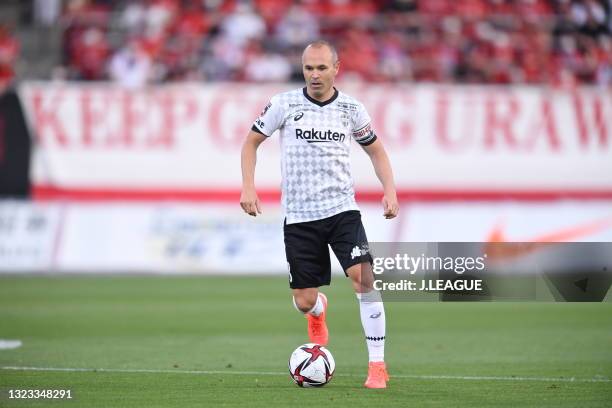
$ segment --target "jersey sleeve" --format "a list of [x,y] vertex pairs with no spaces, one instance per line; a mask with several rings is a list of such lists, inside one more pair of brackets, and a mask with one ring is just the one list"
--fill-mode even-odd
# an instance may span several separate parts
[[264,108],[257,119],[255,120],[251,129],[268,137],[272,135],[276,130],[280,128],[283,122],[284,112],[283,114],[283,109],[276,96],[275,95]]
[[377,137],[371,125],[371,119],[368,113],[363,105],[359,104],[354,116],[353,125],[352,136],[356,142],[363,146],[367,146],[373,143],[377,138]]

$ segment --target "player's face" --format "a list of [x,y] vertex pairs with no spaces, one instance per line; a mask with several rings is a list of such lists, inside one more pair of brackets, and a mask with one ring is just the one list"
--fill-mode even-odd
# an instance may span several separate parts
[[303,72],[306,84],[308,94],[315,99],[323,101],[329,99],[333,94],[333,86],[335,77],[338,73],[339,61],[334,62],[332,53],[328,47],[323,46],[321,47],[307,47],[302,58],[303,68]]

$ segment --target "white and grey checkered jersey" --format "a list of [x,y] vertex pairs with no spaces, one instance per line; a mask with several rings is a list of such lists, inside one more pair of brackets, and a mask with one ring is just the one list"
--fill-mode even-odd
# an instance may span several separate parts
[[371,119],[363,105],[355,99],[335,89],[333,97],[324,102],[319,102],[308,95],[305,87],[273,96],[253,125],[252,130],[269,137],[278,129],[280,134],[281,154],[282,202],[287,224],[323,219],[345,211],[358,209],[354,196],[353,180],[350,167],[350,144],[351,138],[363,146],[373,143],[377,138],[371,127]]

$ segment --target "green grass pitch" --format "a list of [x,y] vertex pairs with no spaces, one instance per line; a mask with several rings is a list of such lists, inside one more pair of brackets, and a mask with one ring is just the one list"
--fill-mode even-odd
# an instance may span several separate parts
[[[287,375],[287,359],[294,348],[307,341],[305,320],[293,309],[286,279],[254,277],[137,277],[133,276],[93,277],[12,277],[0,277],[0,339],[20,339],[24,345],[14,350],[0,350],[0,407],[193,407],[212,406],[285,407],[289,406],[380,407],[612,407],[612,303],[387,303],[387,362],[392,377],[387,390],[369,390],[362,388],[367,366],[367,357],[356,300],[345,278],[336,278],[326,292],[329,296],[330,348],[337,362],[336,376],[328,386],[318,389],[299,389]],[[72,400],[19,400],[7,398],[9,389],[71,389]],[[52,370],[11,369],[7,367],[32,367]]]

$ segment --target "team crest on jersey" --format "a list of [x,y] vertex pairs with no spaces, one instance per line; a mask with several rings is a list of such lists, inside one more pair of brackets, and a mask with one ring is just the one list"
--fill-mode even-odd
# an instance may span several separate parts
[[343,126],[348,128],[350,123],[350,118],[346,115],[341,115],[341,119],[342,123]]

